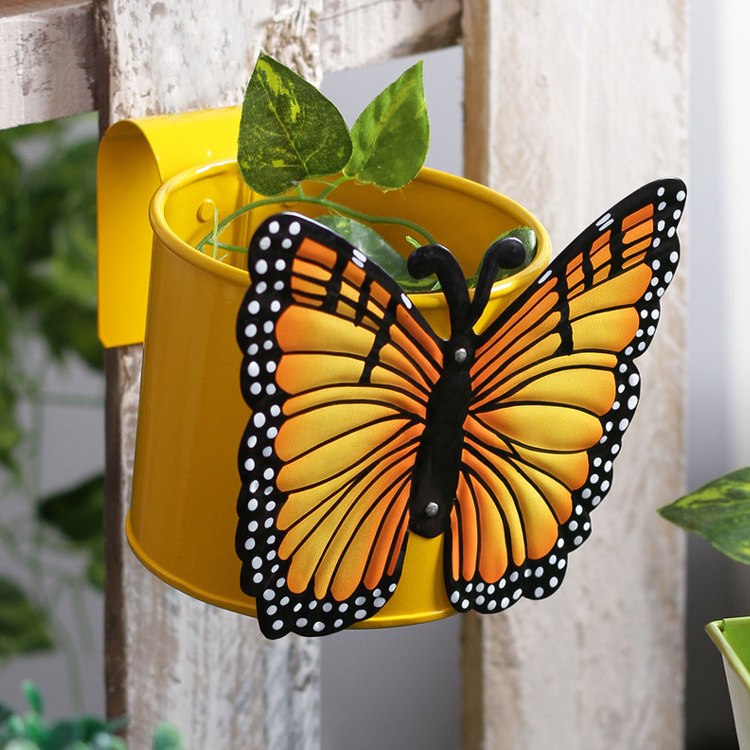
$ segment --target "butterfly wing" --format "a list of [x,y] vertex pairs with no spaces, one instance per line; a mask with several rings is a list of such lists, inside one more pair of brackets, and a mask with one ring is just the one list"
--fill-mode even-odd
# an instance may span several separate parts
[[238,502],[237,552],[242,561],[241,586],[246,593],[256,598],[260,626],[266,637],[277,638],[289,631],[320,636],[369,618],[385,604],[396,588],[406,547],[412,467],[424,424],[426,403],[442,362],[438,340],[393,280],[355,248],[319,224],[292,214],[280,214],[266,221],[255,234],[250,247],[251,284],[238,317],[237,339],[244,353],[241,378],[242,392],[252,412],[238,455],[242,486]]
[[464,426],[465,438],[456,500],[451,515],[444,564],[448,595],[456,610],[502,611],[522,597],[543,598],[557,589],[565,573],[568,553],[579,546],[591,533],[589,515],[610,489],[613,463],[638,402],[640,377],[634,361],[649,346],[660,315],[659,300],[672,279],[680,255],[676,229],[683,210],[686,186],[678,180],[666,180],[645,186],[612,208],[556,257],[546,272],[529,288],[479,338],[472,372],[472,399]]

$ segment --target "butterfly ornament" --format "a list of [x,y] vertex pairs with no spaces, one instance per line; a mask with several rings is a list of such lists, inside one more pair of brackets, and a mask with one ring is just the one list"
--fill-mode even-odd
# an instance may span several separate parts
[[439,338],[395,281],[348,242],[316,222],[294,214],[276,214],[261,225],[249,245],[250,285],[238,315],[237,338],[243,353],[240,388],[252,412],[239,451],[240,487],[236,541],[243,591],[256,599],[260,630],[271,639],[292,632],[309,636],[328,634],[367,620],[382,609],[396,590],[410,536],[443,537],[443,573],[447,597],[456,611],[499,612],[523,598],[542,599],[559,589],[570,555],[591,533],[590,513],[610,490],[614,462],[639,400],[640,377],[634,362],[648,347],[660,317],[660,300],[673,277],[680,256],[677,229],[687,193],[682,181],[669,179],[648,184],[614,206],[571,244],[480,333],[474,331],[487,303],[498,268],[518,265],[524,247],[512,236],[495,242],[485,255],[472,297],[454,255],[438,244],[419,248],[408,259],[409,272],[418,279],[436,273],[450,310],[450,339]]

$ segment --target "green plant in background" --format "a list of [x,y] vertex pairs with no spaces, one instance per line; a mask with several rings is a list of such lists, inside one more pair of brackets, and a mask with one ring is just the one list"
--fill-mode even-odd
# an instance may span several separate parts
[[[44,708],[42,695],[34,683],[28,681],[21,684],[28,709],[22,714],[0,703],[0,748],[7,750],[127,750],[127,743],[116,734],[125,727],[126,722],[122,720],[106,721],[94,716],[84,716],[48,723],[44,717]],[[174,727],[166,723],[160,723],[154,730],[152,750],[182,750],[183,746],[180,734]]]
[[[66,594],[74,597],[74,610],[82,610],[80,591],[89,584],[101,587],[103,580],[103,539],[102,530],[103,480],[100,474],[48,497],[41,493],[41,445],[46,404],[100,406],[101,395],[74,397],[47,392],[46,379],[51,370],[77,361],[95,370],[102,369],[101,351],[96,332],[95,135],[71,139],[71,121],[59,121],[0,132],[0,289],[0,542],[17,569],[26,571],[16,579],[0,574],[0,662],[18,654],[61,646],[67,655],[71,672],[77,675],[76,656],[71,652],[70,639],[55,617],[56,606]],[[50,550],[77,558],[78,566],[60,565],[60,555],[48,556]],[[29,155],[35,147],[44,151],[36,161]]]
[[720,551],[732,559],[745,564],[750,564],[750,466],[717,478],[693,492],[660,509],[659,513],[667,520],[686,530],[699,534],[709,541]]
[[[348,240],[391,275],[406,292],[428,292],[440,289],[436,276],[416,280],[408,273],[405,255],[390,246],[371,225],[397,225],[403,227],[405,248],[437,242],[427,229],[401,217],[368,215],[336,200],[336,189],[348,183],[370,184],[384,191],[400,189],[414,179],[424,164],[429,148],[429,122],[423,87],[421,61],[413,66],[371,101],[349,130],[339,110],[319,90],[273,58],[261,53],[246,91],[239,130],[237,161],[241,175],[251,189],[262,196],[220,220],[215,216],[214,229],[196,247],[219,258],[219,250],[247,253],[247,248],[221,242],[219,236],[234,220],[248,211],[268,205],[312,206],[325,212],[316,219]],[[514,269],[499,269],[497,279],[516,273],[531,262],[536,250],[536,236],[530,227],[519,227],[495,239],[511,234],[521,240],[526,251],[524,261]],[[476,274],[467,280],[476,284]]]

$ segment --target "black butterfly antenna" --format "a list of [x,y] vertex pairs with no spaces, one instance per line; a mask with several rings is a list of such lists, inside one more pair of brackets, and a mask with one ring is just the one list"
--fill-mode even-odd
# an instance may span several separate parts
[[497,240],[489,247],[484,256],[480,267],[474,297],[469,312],[469,325],[473,326],[480,318],[488,302],[498,269],[511,269],[519,267],[525,259],[526,253],[523,242],[516,237],[506,236]]
[[455,336],[466,332],[469,322],[470,300],[466,283],[462,270],[456,258],[446,247],[436,244],[423,246],[413,251],[408,258],[407,267],[410,274],[417,279],[425,278],[432,274],[436,274],[447,302],[450,316],[451,335]]
[[523,242],[515,236],[505,236],[493,242],[485,253],[479,271],[473,302],[469,297],[466,281],[459,263],[450,250],[439,244],[425,245],[412,252],[408,259],[407,265],[409,273],[416,279],[425,278],[432,274],[436,274],[449,307],[452,336],[466,333],[480,318],[488,301],[498,269],[511,269],[519,267],[525,259],[526,253]]

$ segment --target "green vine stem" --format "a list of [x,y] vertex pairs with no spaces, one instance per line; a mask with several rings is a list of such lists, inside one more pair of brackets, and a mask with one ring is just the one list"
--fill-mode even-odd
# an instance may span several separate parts
[[[244,214],[254,209],[266,206],[293,203],[300,203],[318,205],[338,213],[344,214],[361,221],[374,224],[389,224],[401,226],[422,236],[428,244],[435,244],[435,240],[428,230],[412,221],[398,217],[386,216],[373,216],[320,196],[309,196],[303,195],[287,196],[266,198],[244,205],[227,216],[215,225],[213,229],[197,243],[196,249],[202,251],[203,247],[210,242],[215,247],[243,253],[247,253],[247,248],[218,242],[218,237],[229,225],[233,221]],[[330,194],[330,190],[326,189],[321,195]]]

